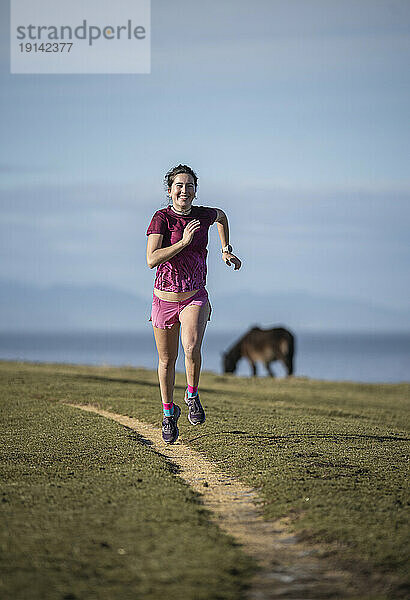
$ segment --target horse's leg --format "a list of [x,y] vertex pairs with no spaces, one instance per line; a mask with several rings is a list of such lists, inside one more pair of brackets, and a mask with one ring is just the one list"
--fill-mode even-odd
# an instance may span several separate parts
[[289,377],[293,375],[293,357],[288,355],[285,355],[281,360],[287,370],[287,376]]
[[256,364],[253,360],[249,359],[250,364],[252,369],[253,375],[253,376],[257,376],[257,369]]
[[270,361],[266,361],[265,364],[267,371],[270,377],[275,377],[275,375],[271,368],[270,363]]

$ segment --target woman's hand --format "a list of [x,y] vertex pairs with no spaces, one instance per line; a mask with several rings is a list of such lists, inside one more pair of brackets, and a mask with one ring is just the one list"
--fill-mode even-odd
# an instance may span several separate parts
[[222,253],[222,258],[228,267],[229,266],[231,265],[231,262],[234,266],[234,270],[236,270],[240,269],[242,263],[241,263],[240,259],[231,253],[227,252]]
[[186,246],[190,244],[193,238],[194,234],[200,227],[200,222],[198,219],[194,219],[194,220],[189,222],[186,226],[183,232],[183,235],[182,240],[185,246]]

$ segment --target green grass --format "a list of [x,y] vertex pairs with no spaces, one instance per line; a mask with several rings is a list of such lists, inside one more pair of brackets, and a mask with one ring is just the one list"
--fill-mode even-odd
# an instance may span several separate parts
[[[207,423],[193,430],[184,417],[180,419],[181,437],[232,474],[258,489],[265,502],[264,509],[266,517],[292,516],[292,527],[307,541],[320,543],[328,559],[357,573],[358,582],[364,582],[370,598],[406,598],[409,535],[408,516],[409,495],[406,480],[409,453],[408,416],[410,385],[336,383],[295,378],[290,380],[248,379],[204,373],[201,377],[201,398],[207,410]],[[138,444],[126,431],[111,423],[90,415],[80,415],[61,405],[59,401],[90,403],[158,425],[161,418],[159,393],[156,373],[148,370],[1,363],[0,371],[5,381],[3,399],[8,397],[6,416],[10,415],[9,430],[13,444],[21,426],[22,445],[16,457],[23,466],[17,468],[15,459],[9,466],[17,504],[11,505],[9,518],[17,540],[28,525],[23,516],[31,512],[30,502],[21,504],[17,497],[28,487],[36,500],[36,519],[40,521],[50,492],[64,498],[73,523],[84,522],[72,507],[76,495],[91,506],[96,522],[101,522],[106,510],[113,510],[104,521],[115,536],[118,507],[149,500],[150,514],[159,519],[165,503],[158,502],[153,484],[166,481],[179,512],[181,505],[195,513],[207,557],[206,540],[215,539],[213,550],[225,558],[215,560],[211,578],[223,581],[231,596],[221,593],[223,598],[235,597],[248,574],[243,561],[234,558],[238,573],[233,577],[228,564],[231,556],[240,556],[239,550],[213,529],[209,529],[194,496],[180,483],[176,482],[162,460]],[[128,491],[116,509],[107,508],[101,499],[106,493],[106,487],[120,496],[119,485],[114,485],[119,461],[125,473],[133,474],[134,487],[129,488],[127,476],[121,475]],[[62,488],[50,489],[59,472],[52,457],[57,451],[75,474],[61,482]],[[18,554],[16,572],[24,567],[27,577],[32,577],[36,567]],[[88,569],[105,554],[92,545],[88,549]],[[23,449],[29,438],[36,453],[36,470],[29,469],[29,453]],[[135,468],[152,475],[142,487],[135,484]],[[184,377],[178,374],[175,399],[181,404],[184,388]],[[54,503],[53,515],[57,522],[68,524],[59,503]],[[153,548],[148,549],[149,565],[154,564],[158,532],[153,529]],[[33,550],[44,539],[41,530],[30,530]],[[92,587],[108,566],[103,562],[87,585]],[[120,460],[112,451],[120,439],[127,461]],[[61,540],[55,542],[50,556],[63,555]],[[34,430],[24,420],[27,414],[37,414]],[[180,531],[184,521],[175,516],[174,530]],[[56,582],[67,576],[63,567],[55,576]],[[132,556],[138,556],[140,541],[132,546]],[[120,569],[128,555],[115,557]],[[38,473],[42,473],[42,482],[37,489],[34,484]],[[145,528],[136,516],[132,526]],[[195,598],[218,598],[209,591],[208,595]],[[77,558],[79,575],[83,559]],[[116,581],[115,567],[109,581]],[[83,461],[90,451],[93,460]],[[145,583],[137,580],[134,590]],[[101,477],[101,464],[107,467]],[[10,457],[10,447],[3,450]],[[48,533],[51,540],[55,528]]]
[[238,546],[211,524],[196,495],[174,475],[172,466],[140,442],[136,434],[109,420],[49,400],[63,396],[58,369],[6,364],[0,364],[1,382],[0,515],[0,597],[5,600],[88,599],[108,600],[121,599],[180,599],[239,598],[253,566]]

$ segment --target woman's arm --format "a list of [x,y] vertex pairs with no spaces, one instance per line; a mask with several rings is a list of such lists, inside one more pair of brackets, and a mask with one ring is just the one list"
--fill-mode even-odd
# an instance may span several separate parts
[[184,248],[191,243],[194,234],[200,226],[199,220],[190,221],[185,228],[181,240],[170,246],[162,248],[163,234],[154,233],[148,234],[147,249],[147,263],[150,269],[154,268],[167,261],[180,252]]
[[217,225],[217,228],[220,239],[221,240],[222,248],[229,244],[229,226],[227,217],[225,213],[221,209],[217,209],[217,216],[215,221]]
[[[221,242],[222,248],[226,247],[229,243],[229,226],[227,217],[225,213],[221,209],[217,209],[217,216],[215,221],[217,225],[218,232]],[[234,270],[238,270],[241,266],[241,262],[240,259],[230,252],[222,252],[222,258],[227,265],[230,266],[232,262],[234,266]]]

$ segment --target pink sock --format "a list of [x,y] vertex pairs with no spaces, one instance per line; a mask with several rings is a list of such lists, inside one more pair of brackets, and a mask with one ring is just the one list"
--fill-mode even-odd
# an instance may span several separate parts
[[174,407],[173,402],[169,403],[163,403],[163,411],[165,416],[172,416],[174,411]]
[[190,397],[195,396],[197,395],[198,387],[199,386],[193,387],[189,385],[188,386],[188,394]]

